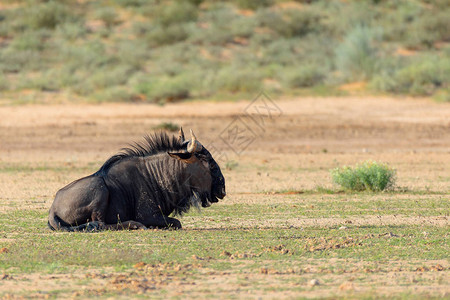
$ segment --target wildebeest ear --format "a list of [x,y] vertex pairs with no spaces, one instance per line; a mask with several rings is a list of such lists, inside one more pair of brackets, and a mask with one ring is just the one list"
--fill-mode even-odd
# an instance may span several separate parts
[[189,162],[196,156],[191,153],[187,152],[168,152],[168,154],[172,157],[185,162]]

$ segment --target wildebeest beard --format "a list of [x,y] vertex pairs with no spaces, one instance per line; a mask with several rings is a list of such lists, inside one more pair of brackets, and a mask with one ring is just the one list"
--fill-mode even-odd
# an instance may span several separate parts
[[182,216],[183,214],[188,212],[192,207],[197,209],[198,211],[202,207],[207,207],[211,206],[211,203],[219,202],[216,198],[212,199],[211,194],[212,193],[206,192],[201,193],[194,190],[193,190],[191,196],[182,198],[177,204],[174,204],[175,208],[174,209],[174,216]]

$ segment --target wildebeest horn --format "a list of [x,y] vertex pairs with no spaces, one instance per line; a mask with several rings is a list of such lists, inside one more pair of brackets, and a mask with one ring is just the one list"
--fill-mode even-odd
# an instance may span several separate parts
[[180,143],[182,143],[186,140],[185,139],[184,133],[182,127],[180,127],[179,134],[179,139]]
[[197,139],[195,135],[192,130],[191,128],[190,130],[191,136],[191,140],[188,144],[187,146],[187,150],[190,154],[191,153],[197,152],[201,150],[203,146],[201,144]]

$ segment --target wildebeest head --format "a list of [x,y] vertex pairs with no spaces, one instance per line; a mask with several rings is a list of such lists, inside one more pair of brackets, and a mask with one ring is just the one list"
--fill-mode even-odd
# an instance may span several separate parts
[[187,179],[194,192],[198,192],[203,207],[209,207],[213,203],[218,202],[218,199],[223,199],[226,195],[225,184],[225,180],[219,166],[210,153],[197,139],[191,129],[191,140],[185,140],[184,134],[182,128],[180,128],[179,135],[179,141],[183,146],[183,150],[179,152],[169,152],[169,155],[190,165],[188,167],[190,174],[189,178]]

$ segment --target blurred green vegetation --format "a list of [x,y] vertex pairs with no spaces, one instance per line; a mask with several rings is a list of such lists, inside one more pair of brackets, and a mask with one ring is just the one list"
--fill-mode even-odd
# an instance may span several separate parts
[[45,95],[58,93],[90,101],[123,101],[163,103],[191,98],[219,98],[253,95],[262,90],[275,94],[307,94],[319,90],[324,94],[342,93],[341,87],[355,82],[366,93],[383,93],[433,97],[441,101],[450,101],[450,6],[447,0],[397,0],[393,1],[379,0],[300,0],[294,1],[272,0],[257,1],[245,0],[219,1],[207,0],[89,0],[83,1],[7,0],[0,3],[0,91],[4,98],[20,98],[21,94]]

